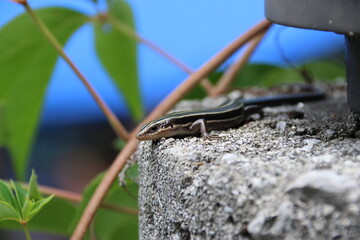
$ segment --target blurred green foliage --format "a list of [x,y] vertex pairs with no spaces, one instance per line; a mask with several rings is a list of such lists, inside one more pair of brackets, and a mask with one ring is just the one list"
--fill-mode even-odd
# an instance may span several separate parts
[[[326,60],[317,60],[295,67],[282,67],[274,65],[254,63],[252,64],[247,64],[236,77],[230,87],[232,89],[237,89],[255,86],[262,87],[270,87],[276,85],[288,83],[299,83],[307,81],[304,75],[309,76],[315,81],[333,82],[337,80],[345,80],[346,78],[345,65],[337,62]],[[206,93],[201,86],[197,86],[188,94],[186,98],[191,99],[198,98],[202,98],[206,96]],[[220,79],[224,72],[221,70],[210,75],[210,82],[215,83]]]
[[[125,239],[134,240],[138,239],[138,231],[137,216],[124,214],[104,208],[98,210],[92,226],[95,234],[96,239],[116,240],[120,238]],[[137,185],[133,182],[128,182],[125,190],[119,187],[117,180],[112,186],[105,199],[103,202],[123,207],[129,207],[135,209],[137,208]],[[100,182],[104,174],[101,174],[88,185],[83,194],[83,199],[77,209],[77,211],[72,221],[68,230],[70,234],[75,228],[86,206]],[[91,236],[89,231],[87,234],[87,240]],[[131,191],[131,196],[130,194],[126,191]]]
[[[140,95],[139,86],[137,66],[137,50],[136,41],[132,38],[119,31],[109,23],[94,20],[95,45],[98,55],[101,62],[116,84],[116,85],[123,95],[135,120],[141,120],[143,117],[143,109]],[[130,27],[134,28],[135,27],[133,14],[129,5],[124,1],[119,0],[115,1],[108,1],[108,12],[111,16]]]
[[[40,33],[36,26],[27,15],[24,14],[16,18],[0,29],[0,115],[0,133],[0,143],[10,151],[13,165],[17,178],[24,179],[27,165],[27,159],[30,154],[32,145],[40,117],[45,92],[58,57],[56,52]],[[68,9],[58,8],[39,9],[37,13],[44,20],[55,36],[63,45],[75,31],[77,29],[86,22],[87,17],[81,14]]]
[[272,86],[286,83],[305,82],[307,78],[304,78],[304,72],[314,80],[317,81],[325,81],[329,82],[334,81],[338,79],[345,79],[345,66],[338,63],[326,60],[320,60],[318,61],[310,62],[295,68],[291,67],[286,68],[272,65],[262,64],[250,64],[246,66],[236,78],[233,84],[233,87],[246,87],[255,86],[268,87]]
[[[10,152],[13,165],[17,178],[24,179],[27,166],[27,162],[39,123],[44,96],[58,57],[56,52],[47,40],[43,36],[37,27],[26,14],[22,14],[3,26],[0,31],[0,147],[6,147]],[[41,18],[60,43],[64,45],[77,29],[90,21],[94,29],[95,46],[101,62],[123,95],[135,120],[143,118],[143,111],[138,83],[136,41],[120,32],[111,24],[100,21],[101,18],[93,18],[91,22],[90,17],[66,8],[43,8],[35,12]],[[132,11],[126,1],[120,0],[107,0],[110,15],[134,28],[134,21]]]
[[[14,171],[18,179],[25,179],[27,163],[38,126],[46,89],[59,56],[26,13],[20,15],[0,28],[0,147],[4,147],[9,150]],[[80,27],[90,22],[94,29],[95,48],[98,54],[100,61],[125,99],[134,120],[138,120],[144,116],[139,92],[137,66],[137,49],[135,40],[118,31],[109,23],[102,22],[101,18],[93,18],[70,9],[50,7],[34,11],[50,30],[60,44],[65,45],[67,41]],[[41,199],[34,205],[25,199],[27,195],[17,183],[13,183],[15,190],[15,195],[8,195],[12,193],[4,184],[0,185],[0,220],[32,220],[28,225],[31,230],[40,231],[69,236],[70,223],[79,219],[79,215],[92,194],[100,178],[98,178],[86,189],[83,202],[77,207],[69,201],[55,198],[45,206],[45,200]],[[119,234],[126,239],[137,239],[137,217],[127,215],[112,211],[100,209],[94,223],[95,232],[99,239],[119,239]],[[134,28],[133,12],[125,0],[108,0],[108,14]],[[129,199],[124,191],[115,184],[107,197],[106,202],[125,206],[130,205],[135,209],[137,205],[136,199]],[[0,221],[0,229],[21,229],[20,225],[7,221]],[[131,184],[127,187],[136,193],[137,185]],[[30,182],[29,194],[36,194]],[[40,194],[32,198],[40,198]],[[14,198],[16,202],[8,202]],[[37,211],[43,207],[43,211]]]

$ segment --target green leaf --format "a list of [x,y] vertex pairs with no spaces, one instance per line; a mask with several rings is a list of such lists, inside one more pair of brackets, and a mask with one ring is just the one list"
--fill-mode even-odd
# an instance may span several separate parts
[[38,191],[36,179],[37,178],[34,170],[33,169],[27,191],[18,184],[18,183],[11,181],[15,191],[16,202],[19,207],[19,211],[20,215],[25,222],[28,223],[44,206],[50,202],[54,195],[52,195],[46,198],[43,198]]
[[[204,98],[208,95],[207,94],[204,88],[199,84],[197,84],[190,92],[186,94],[185,99],[199,99]],[[214,86],[222,75],[224,73],[220,71],[219,71],[217,72],[211,73],[208,77],[209,80]]]
[[[29,224],[30,220],[34,219],[29,226],[31,230],[35,229],[44,231],[55,232],[65,235],[69,224],[75,213],[75,208],[67,202],[62,200],[51,201],[54,197],[53,195],[43,198],[39,193],[34,170],[33,170],[28,187],[26,191],[20,184],[10,180],[10,183],[14,190],[12,191],[8,185],[4,182],[0,180],[0,221],[5,220],[13,220],[22,224],[24,223]],[[21,230],[19,225],[6,222],[0,222],[0,228]],[[35,197],[31,197],[29,196],[37,196]],[[55,202],[52,205],[51,202]]]
[[310,62],[304,65],[304,68],[311,73],[311,74],[315,79],[325,81],[334,81],[340,78],[342,79],[346,79],[346,74],[345,65],[333,61],[325,60],[319,60],[321,61]]
[[[98,212],[94,220],[95,224],[94,223],[95,234],[98,239],[104,239],[115,240],[119,239],[120,235],[122,239],[133,240],[138,239],[138,220],[137,216],[121,214],[117,212],[112,211],[108,209],[102,208]],[[134,196],[134,198],[130,197],[129,194],[119,187],[117,183],[113,185],[105,199],[106,203],[110,203],[116,205],[126,206],[136,208],[137,206],[137,185],[133,182],[126,185],[127,190]]]
[[[67,237],[70,235],[67,233],[67,229],[74,216],[75,212],[75,206],[68,201],[54,197],[37,215],[36,214],[33,218],[28,224],[29,229],[32,231],[38,231],[50,233]],[[14,230],[18,230],[23,231],[22,227],[17,223],[9,221],[2,221],[0,224],[0,229]]]
[[[57,60],[57,54],[50,44],[45,39],[33,22],[27,15],[23,14],[4,26],[0,30],[0,101],[1,105],[0,138],[0,143],[9,148],[16,175],[19,179],[24,179],[26,167],[26,161],[28,157],[38,124],[40,114],[45,92],[54,67]],[[75,11],[63,8],[47,8],[35,11],[51,30],[60,43],[64,44],[73,33],[77,29],[87,21],[88,17]]]
[[196,86],[191,90],[190,91],[187,95],[186,93],[185,99],[199,99],[203,98],[207,96],[207,94],[203,87],[199,85]]
[[119,215],[119,213],[104,209],[100,209],[96,216],[94,228],[95,228],[95,234],[98,240],[99,239],[117,240],[121,235],[121,239],[134,240],[138,240],[138,217],[129,215]]
[[79,221],[84,210],[87,205],[87,204],[95,191],[103,176],[103,173],[101,173],[88,184],[85,189],[82,196],[82,200],[80,204],[78,205],[75,216],[71,222],[69,227],[68,232],[71,233],[73,232],[76,226]]
[[[143,116],[143,109],[140,96],[137,67],[137,42],[132,38],[119,31],[109,23],[104,24],[99,21],[95,21],[94,24],[95,42],[98,55],[104,67],[110,75],[123,95],[132,115],[135,120],[140,120]],[[124,0],[109,0],[108,3],[109,14],[115,19],[133,28],[134,28],[134,20],[130,6]]]
[[11,205],[6,202],[2,201],[0,201],[0,221],[10,220],[14,221],[21,222],[21,218],[19,216],[16,210]]
[[68,232],[68,228],[75,215],[75,208],[74,204],[73,204],[68,201],[54,197],[49,203],[44,206],[42,210],[38,214],[33,217],[29,224],[29,229],[34,230],[51,233],[59,234],[65,236],[69,236]]
[[263,64],[247,64],[243,69],[236,77],[235,80],[232,85],[236,87],[243,87],[258,86],[262,85],[262,82],[264,78],[265,77],[273,72],[280,71],[282,71],[282,68],[273,65]]
[[300,82],[300,83],[305,81],[303,77],[301,75],[298,70],[294,69],[284,68],[278,68],[276,69],[274,68],[263,76],[261,80],[261,85],[259,86],[267,87],[287,83],[295,83]]
[[34,202],[28,199],[26,199],[24,204],[22,208],[22,213],[23,219],[26,223],[30,220],[29,217],[30,214],[35,204]]
[[4,115],[4,107],[5,103],[0,100],[0,146],[4,146],[5,144],[6,133],[5,132]]
[[27,191],[21,187],[18,183],[16,183],[11,180],[10,181],[14,189],[15,193],[15,198],[16,208],[18,212],[22,219],[24,219],[24,215],[22,214],[22,210],[25,204],[27,196]]
[[246,65],[244,69],[239,73],[232,85],[236,87],[241,87],[258,86],[267,87],[272,86],[277,84],[299,82],[304,82],[305,80],[300,72],[301,69],[305,70],[316,80],[329,81],[333,81],[341,78],[345,79],[346,75],[345,66],[338,63],[326,60],[321,60],[304,64],[298,68],[294,68],[280,67],[272,65],[264,64],[250,64]]
[[[116,240],[120,237],[126,239],[138,239],[137,234],[138,234],[137,217],[126,214],[124,214],[103,208],[100,208],[97,212],[94,221],[94,227],[96,236],[100,239]],[[116,205],[126,206],[136,208],[137,204],[136,198],[137,190],[137,186],[133,183],[127,184],[127,188],[131,191],[135,199],[132,198],[119,186],[116,180],[110,189],[104,202]],[[100,174],[87,186],[83,194],[83,200],[79,206],[76,215],[68,232],[72,232],[79,220],[88,202],[92,196],[100,182],[104,174]],[[117,235],[120,231],[122,235]]]
[[[50,196],[42,199],[35,202],[32,206],[30,210],[27,214],[26,216],[24,213],[24,217],[27,222],[28,222],[37,214],[53,199],[54,195],[52,195]],[[26,200],[29,202],[31,202],[31,200]]]
[[129,180],[134,181],[139,178],[139,175],[138,164],[135,164],[133,165],[126,170],[126,176]]
[[8,185],[4,182],[0,180],[0,201],[2,201],[6,202],[11,205],[14,209],[16,209],[16,205],[17,206],[15,202],[15,198],[12,191]]
[[32,170],[32,172],[29,183],[28,190],[28,196],[30,200],[35,199],[35,200],[39,200],[43,198],[42,197],[38,189],[37,182],[37,175],[36,175],[34,170]]
[[118,138],[114,140],[112,144],[113,144],[113,148],[118,151],[122,151],[120,150],[123,149],[127,142],[124,140],[120,138]]

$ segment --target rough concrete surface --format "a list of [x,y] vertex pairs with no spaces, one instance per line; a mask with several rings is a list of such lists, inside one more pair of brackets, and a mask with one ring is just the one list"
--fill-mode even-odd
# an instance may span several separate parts
[[[145,141],[140,144],[136,157],[139,163],[140,177],[140,194],[139,198],[140,210],[140,238],[144,240],[161,239],[185,240],[190,239],[311,239],[360,239],[360,138],[359,123],[354,115],[350,114],[343,91],[337,89],[332,92],[327,100],[312,103],[266,108],[264,118],[249,122],[237,129],[233,129],[212,133],[220,135],[222,139],[206,140],[196,137],[189,137],[182,139],[162,139],[158,141]],[[214,105],[208,98],[202,104]],[[292,118],[302,114],[294,114],[304,112],[304,118]],[[202,103],[192,102],[190,106]]]

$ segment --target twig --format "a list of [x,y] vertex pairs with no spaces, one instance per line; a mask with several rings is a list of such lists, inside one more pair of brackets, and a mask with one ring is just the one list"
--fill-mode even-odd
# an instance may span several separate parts
[[[116,19],[109,13],[105,14],[107,15],[100,15],[100,19],[103,18],[113,25],[117,30],[127,35],[128,36],[133,38],[139,42],[142,43],[147,46],[151,49],[164,57],[176,65],[180,68],[185,72],[189,74],[193,74],[194,70],[178,59],[173,56],[169,53],[158,46],[156,44],[145,38],[136,32],[130,27],[120,21]],[[212,88],[213,86],[210,81],[206,78],[204,78],[200,83],[205,90],[208,94],[211,94]]]
[[285,51],[281,44],[280,39],[280,35],[283,31],[285,29],[280,30],[279,28],[275,33],[276,33],[275,42],[275,46],[280,54],[280,55],[284,62],[288,65],[290,69],[292,69],[298,73],[304,80],[307,84],[312,85],[314,82],[314,78],[311,73],[311,72],[306,69],[305,65],[304,65],[300,67],[294,65],[285,52]]
[[129,135],[127,131],[111,110],[85,77],[75,65],[72,61],[67,55],[64,51],[61,45],[48,28],[44,23],[35,13],[26,1],[21,3],[25,8],[27,12],[31,18],[46,38],[51,44],[57,52],[67,63],[74,72],[79,78],[85,86],[105,115],[116,134],[120,137],[125,140],[129,140]]
[[[38,185],[39,191],[44,194],[46,195],[50,195],[54,194],[56,197],[67,200],[73,202],[80,202],[82,199],[82,195],[77,193],[55,188],[41,185]],[[22,184],[25,188],[29,187],[27,183]]]
[[256,25],[237,39],[231,43],[225,48],[212,58],[197,71],[188,77],[185,81],[166,97],[146,119],[145,122],[151,121],[157,117],[163,115],[168,111],[181,99],[186,95],[188,91],[194,87],[201,79],[209,74],[217,68],[224,62],[236,51],[247,42],[256,35],[261,32],[268,28],[272,23],[265,19]]
[[[76,203],[81,202],[82,198],[82,195],[78,193],[66,191],[66,190],[59,189],[41,185],[39,185],[39,189],[41,193],[48,195],[54,194],[56,197],[68,200]],[[127,214],[132,215],[137,215],[139,210],[135,209],[122,207],[115,205],[106,203],[102,203],[101,206],[108,209],[117,211],[118,212]]]
[[[167,111],[200,81],[211,72],[219,66],[240,47],[250,39],[260,32],[267,28],[271,24],[268,20],[263,20],[229,45],[198,70],[191,75],[162,102],[153,111],[142,123],[149,121],[163,114]],[[138,141],[136,140],[135,135],[142,125],[140,123],[135,130],[131,133],[130,139],[111,165],[89,202],[71,238],[73,240],[78,240],[82,239],[96,212],[112,183],[125,164],[127,160],[137,148]]]
[[112,210],[123,213],[131,215],[137,216],[139,211],[136,209],[130,208],[126,208],[111,204],[106,203],[102,203],[101,206],[110,210]]
[[94,216],[98,207],[99,207],[108,190],[112,184],[118,173],[123,167],[127,160],[136,149],[138,142],[133,133],[130,139],[120,153],[116,158],[113,163],[110,167],[97,188],[84,211],[82,216],[71,237],[72,240],[78,240],[82,239]]
[[253,38],[248,47],[242,56],[233,64],[228,68],[220,79],[217,85],[213,88],[212,93],[215,96],[219,95],[225,92],[230,84],[232,83],[236,76],[246,64],[252,55],[263,38],[265,34],[267,29],[264,32],[260,33],[256,36]]

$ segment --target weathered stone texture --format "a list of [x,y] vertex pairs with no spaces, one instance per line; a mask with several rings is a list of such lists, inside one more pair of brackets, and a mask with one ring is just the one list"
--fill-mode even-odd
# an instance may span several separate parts
[[[222,239],[360,239],[360,136],[358,123],[348,111],[344,96],[340,94],[325,101],[265,109],[265,118],[247,123],[239,128],[215,133],[221,136],[220,140],[205,140],[193,137],[142,142],[137,153],[140,172],[140,235],[142,240],[181,239]],[[294,110],[305,112],[304,119],[290,119],[287,113]]]

